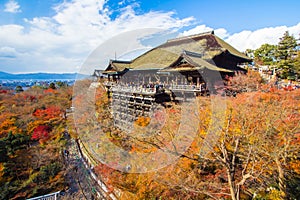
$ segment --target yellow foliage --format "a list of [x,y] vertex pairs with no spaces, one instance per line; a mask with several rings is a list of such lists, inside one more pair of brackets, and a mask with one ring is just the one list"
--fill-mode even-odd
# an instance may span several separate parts
[[0,113],[1,113],[5,110],[5,106],[1,105],[0,108]]
[[11,117],[7,117],[0,125],[0,135],[10,132],[13,132],[11,133],[15,134],[19,132],[20,133],[21,131],[22,130],[15,125],[16,123],[16,117],[14,116],[9,116]]
[[276,200],[281,200],[282,198],[282,192],[281,192],[278,190],[272,187],[269,187],[267,190],[269,191],[265,194],[259,194],[253,199],[261,199]]
[[139,116],[141,117],[137,117],[139,118],[135,121],[135,125],[137,125],[143,127],[147,126],[150,122],[151,118],[149,117]]
[[43,125],[45,122],[41,120],[37,120],[30,122],[27,126],[27,132],[29,133],[33,133],[34,129],[40,125]]
[[0,179],[3,175],[4,173],[3,170],[4,172],[4,167],[3,163],[0,163]]
[[300,175],[300,161],[298,160],[293,160],[295,161],[291,161],[289,164],[289,168],[290,168],[295,172]]

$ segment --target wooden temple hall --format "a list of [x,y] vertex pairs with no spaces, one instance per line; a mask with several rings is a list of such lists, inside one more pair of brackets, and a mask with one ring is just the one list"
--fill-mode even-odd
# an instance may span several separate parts
[[219,77],[233,76],[237,72],[247,72],[239,65],[252,60],[218,37],[212,32],[208,32],[190,36],[172,39],[152,49],[136,58],[131,61],[111,60],[108,66],[102,73],[108,76],[106,85],[109,96],[112,97],[112,110],[115,120],[115,125],[124,130],[130,130],[138,116],[150,116],[154,108],[154,104],[163,103],[169,101],[184,101],[199,95],[205,95],[214,92],[207,88],[213,88],[214,85],[220,84],[220,77],[218,81],[213,74],[218,74]]

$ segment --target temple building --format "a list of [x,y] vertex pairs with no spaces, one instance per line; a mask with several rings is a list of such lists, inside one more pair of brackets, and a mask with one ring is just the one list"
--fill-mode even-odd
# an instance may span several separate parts
[[[116,82],[121,79],[123,83],[129,82],[125,75],[130,75],[131,82],[142,84],[158,81],[167,85],[171,83],[170,81],[177,85],[190,83],[189,85],[193,84],[197,86],[201,83],[205,82],[205,78],[201,73],[212,71],[218,71],[222,78],[226,76],[232,76],[237,72],[246,72],[246,70],[238,66],[241,64],[246,63],[252,60],[244,54],[240,52],[218,37],[212,31],[195,35],[177,38],[169,40],[165,43],[154,48],[131,61],[111,60],[107,68],[101,73],[109,75],[108,76],[109,81]],[[177,77],[177,82],[175,74],[180,74],[181,78]],[[136,78],[132,80],[132,75],[135,74]],[[182,76],[186,78],[182,81]]]
[[239,71],[246,71],[238,66],[240,64],[249,62],[252,60],[244,54],[240,52],[214,34],[214,31],[205,33],[189,36],[172,39],[161,45],[152,49],[131,61],[111,60],[108,66],[103,73],[110,75],[115,78],[117,78],[129,71],[143,70],[156,71],[166,70],[168,67],[172,71],[189,72],[197,70],[205,70],[205,69],[218,71],[224,74]]
[[[250,62],[251,59],[215,35],[213,31],[194,35],[172,39],[154,48],[139,56],[131,61],[111,60],[106,69],[101,73],[108,76],[106,84],[109,96],[112,97],[113,112],[116,117],[116,124],[122,124],[123,129],[128,129],[137,116],[143,115],[144,116],[151,115],[151,106],[155,103],[161,103],[169,101],[184,101],[199,95],[206,95],[213,93],[218,84],[227,76],[232,76],[238,72],[246,73],[244,68],[238,67],[242,64]],[[124,127],[124,123],[128,123],[128,127]]]

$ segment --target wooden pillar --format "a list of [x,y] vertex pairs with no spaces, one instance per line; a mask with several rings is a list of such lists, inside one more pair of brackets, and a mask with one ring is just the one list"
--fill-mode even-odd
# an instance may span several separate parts
[[188,79],[189,81],[188,77],[189,78],[187,74],[185,77],[185,84],[188,84]]

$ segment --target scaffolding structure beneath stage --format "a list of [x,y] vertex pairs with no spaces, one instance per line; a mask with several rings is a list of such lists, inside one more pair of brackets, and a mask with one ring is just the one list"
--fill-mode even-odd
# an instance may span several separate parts
[[135,84],[135,82],[108,81],[103,84],[106,86],[108,96],[111,100],[110,108],[114,121],[114,126],[128,133],[132,131],[134,127],[134,122],[140,117],[152,117],[154,111],[158,106],[160,104],[164,104],[167,102],[175,101],[174,102],[188,101],[196,98],[196,96],[204,95],[208,95],[208,91],[205,86],[206,85],[200,84],[197,85],[193,84],[162,84],[158,82],[155,84],[151,83],[145,84]]
[[134,122],[140,117],[151,117],[154,108],[155,100],[154,95],[156,93],[150,90],[147,91],[135,90],[133,88],[119,87],[111,87],[111,98],[112,96],[111,109],[114,120],[114,126],[124,131],[129,132],[133,129]]

